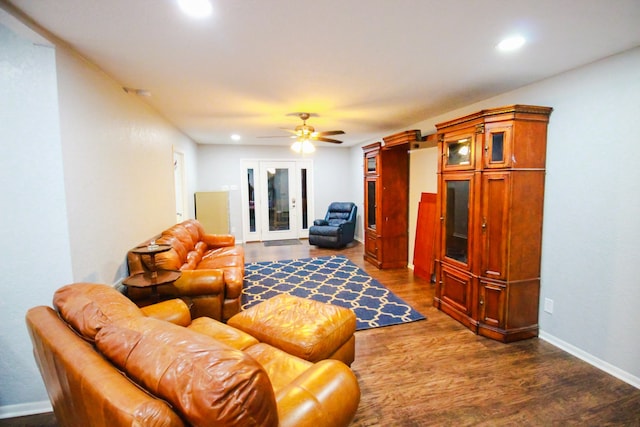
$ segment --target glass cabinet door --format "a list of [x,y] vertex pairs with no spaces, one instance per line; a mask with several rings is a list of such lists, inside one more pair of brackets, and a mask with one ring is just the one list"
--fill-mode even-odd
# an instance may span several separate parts
[[483,153],[484,165],[485,168],[502,168],[511,167],[512,160],[512,127],[499,123],[486,124],[484,139]]
[[366,226],[371,229],[375,230],[377,221],[377,203],[376,199],[377,195],[377,179],[366,179],[365,192],[365,199],[367,215],[366,216]]
[[470,207],[472,203],[473,191],[473,176],[470,172],[465,174],[454,174],[444,177],[442,208],[443,210],[443,245],[442,243],[443,256],[469,267],[470,239]]
[[475,133],[467,131],[460,133],[461,132],[446,135],[444,140],[443,155],[443,168],[446,170],[469,170],[474,168],[474,155],[475,150],[474,145],[474,139]]
[[365,156],[365,175],[376,175],[378,171],[378,157],[377,152],[373,152],[375,153],[370,153]]

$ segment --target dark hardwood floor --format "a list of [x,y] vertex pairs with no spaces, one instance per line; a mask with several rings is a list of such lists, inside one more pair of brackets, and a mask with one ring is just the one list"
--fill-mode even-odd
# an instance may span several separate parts
[[[329,255],[339,253],[345,255],[427,317],[426,321],[356,332],[356,360],[351,367],[358,377],[362,392],[361,402],[352,426],[564,426],[568,425],[591,426],[640,426],[640,390],[613,377],[537,338],[510,344],[504,344],[477,336],[432,306],[433,287],[428,281],[415,277],[409,269],[379,270],[362,260],[363,246],[357,243],[342,250],[317,249],[303,240],[301,245],[264,247],[262,243],[245,244],[246,262],[266,261]],[[0,421],[0,426],[57,426],[51,413],[32,417]]]

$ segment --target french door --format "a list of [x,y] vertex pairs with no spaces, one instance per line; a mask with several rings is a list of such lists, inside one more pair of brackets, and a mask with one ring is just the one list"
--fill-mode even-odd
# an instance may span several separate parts
[[289,239],[308,237],[308,229],[311,215],[313,214],[312,197],[312,160],[292,161],[260,161],[242,160],[242,191],[243,241],[259,241]]

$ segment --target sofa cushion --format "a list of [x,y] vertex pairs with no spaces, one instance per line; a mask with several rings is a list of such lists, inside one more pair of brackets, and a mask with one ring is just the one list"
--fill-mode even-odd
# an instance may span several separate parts
[[[159,244],[166,244],[171,246],[176,252],[178,256],[181,260],[185,259],[189,250],[187,246],[178,238],[172,235],[163,235],[155,241]],[[144,255],[145,261],[150,255]],[[158,259],[158,255],[162,255],[157,253],[156,257],[156,261]]]
[[99,330],[105,326],[115,321],[127,318],[144,316],[140,309],[130,300],[112,287],[104,284],[84,283],[76,283],[62,287],[54,293],[53,304],[63,319],[69,324],[81,335],[87,339],[92,341]]
[[269,376],[273,387],[276,394],[312,366],[312,363],[292,355],[270,345],[263,343],[259,343],[248,348],[244,351],[254,358],[257,362],[261,364]]
[[201,236],[204,234],[204,230],[199,222],[191,221],[184,221],[182,224],[185,229],[190,235],[194,244],[197,244],[201,240]]
[[177,224],[162,232],[162,236],[171,236],[177,238],[184,246],[187,252],[193,249],[196,242],[194,242],[191,234],[181,224]]
[[327,226],[314,226],[314,231],[313,235],[316,236],[326,236],[335,237],[342,233],[341,232],[341,231],[338,227],[330,225],[325,225]]
[[152,318],[140,317],[126,320],[103,327],[96,337],[96,346],[108,359],[149,392],[171,403],[174,407],[190,424],[200,426],[220,426],[243,425],[277,426],[278,422],[275,396],[267,374],[261,366],[248,355],[200,333]]
[[223,343],[239,350],[244,350],[251,346],[258,344],[258,340],[250,335],[238,329],[229,326],[212,318],[206,317],[201,317],[194,319],[188,327],[189,329],[209,336]]
[[230,247],[223,247],[207,251],[198,264],[198,268],[218,268],[243,266],[244,262],[244,252],[242,248],[238,246],[232,246]]

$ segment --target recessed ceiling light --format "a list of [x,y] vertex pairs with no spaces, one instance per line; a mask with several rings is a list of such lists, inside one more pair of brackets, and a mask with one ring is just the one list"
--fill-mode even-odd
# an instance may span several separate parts
[[232,134],[231,137],[232,140],[234,141],[238,141],[242,138],[241,137],[239,134]]
[[525,44],[526,40],[522,36],[516,35],[518,36],[512,36],[504,39],[497,45],[497,49],[505,52],[512,51],[516,50],[520,48]]
[[212,6],[209,0],[178,0],[178,4],[182,11],[189,16],[195,18],[204,18],[209,16],[212,12]]

